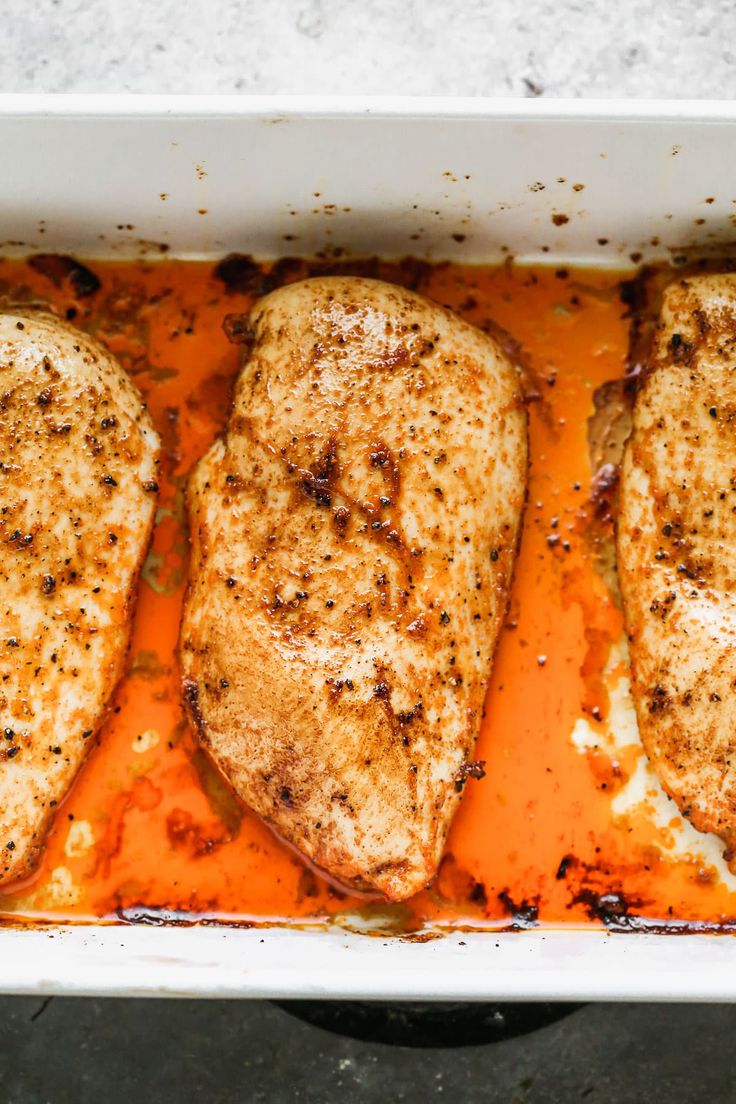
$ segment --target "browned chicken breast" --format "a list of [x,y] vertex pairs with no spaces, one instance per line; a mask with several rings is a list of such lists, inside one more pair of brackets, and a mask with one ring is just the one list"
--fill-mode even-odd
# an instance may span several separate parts
[[214,444],[192,475],[189,491],[192,543],[191,576],[180,641],[186,703],[201,740],[242,799],[303,853],[344,883],[401,899],[424,887],[436,872],[446,834],[466,779],[482,769],[472,761],[496,639],[505,611],[525,494],[527,458],[526,416],[515,371],[492,340],[445,309],[392,285],[363,278],[314,278],[272,293],[256,305],[245,328],[250,338],[225,437]]
[[642,740],[663,785],[695,827],[722,836],[733,868],[736,826],[736,275],[690,277],[676,282],[666,292],[651,359],[634,405],[632,434],[624,456],[617,544],[618,566],[633,666],[633,691]]
[[7,883],[31,873],[55,807],[66,794],[95,736],[122,670],[128,644],[136,581],[151,531],[155,507],[158,440],[137,391],[113,357],[96,342],[52,316],[38,312],[8,310],[0,314],[0,883]]

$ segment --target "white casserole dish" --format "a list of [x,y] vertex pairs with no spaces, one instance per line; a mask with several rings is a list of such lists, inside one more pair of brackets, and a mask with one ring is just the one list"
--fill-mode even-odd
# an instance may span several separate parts
[[[0,253],[60,252],[86,257],[157,255],[161,243],[179,257],[214,257],[237,250],[265,257],[340,247],[355,253],[491,262],[513,255],[520,260],[627,266],[632,260],[663,259],[690,246],[724,248],[735,238],[736,196],[726,191],[728,167],[736,161],[736,108],[733,104],[422,100],[348,101],[205,98],[0,97]],[[137,995],[340,997],[396,999],[645,999],[726,1000],[736,997],[736,977],[729,969],[736,947],[728,936],[614,935],[586,930],[451,934],[424,943],[319,929],[102,926],[0,930],[1,992]]]

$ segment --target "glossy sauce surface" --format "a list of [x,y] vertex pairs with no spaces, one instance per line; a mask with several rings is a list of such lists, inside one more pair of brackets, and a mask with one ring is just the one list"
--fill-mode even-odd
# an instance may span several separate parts
[[[0,293],[6,301],[45,300],[105,341],[140,386],[163,440],[161,493],[154,539],[143,574],[128,674],[101,739],[55,821],[40,868],[30,881],[0,896],[0,912],[5,918],[92,919],[160,922],[166,918],[317,923],[331,917],[344,924],[412,932],[427,924],[493,927],[603,923],[613,929],[678,928],[680,921],[730,931],[736,895],[701,856],[673,853],[678,817],[672,805],[672,823],[655,822],[644,801],[621,813],[614,801],[640,765],[642,751],[635,741],[612,752],[609,733],[610,690],[626,675],[625,660],[612,651],[623,633],[620,611],[595,563],[587,424],[596,388],[625,374],[629,326],[616,274],[591,271],[368,262],[347,269],[405,284],[458,310],[469,322],[515,336],[508,346],[523,368],[530,402],[530,471],[529,498],[508,619],[500,640],[476,757],[485,761],[485,777],[468,781],[436,882],[403,906],[350,897],[307,866],[234,798],[185,726],[174,654],[188,557],[182,498],[188,471],[224,424],[240,352],[223,333],[223,316],[243,312],[270,286],[310,274],[309,265],[296,261],[279,262],[271,272],[244,260],[219,266],[163,260],[154,264],[105,262],[89,265],[101,283],[96,291],[62,267],[0,261]],[[570,738],[582,723],[589,735],[585,748]]]

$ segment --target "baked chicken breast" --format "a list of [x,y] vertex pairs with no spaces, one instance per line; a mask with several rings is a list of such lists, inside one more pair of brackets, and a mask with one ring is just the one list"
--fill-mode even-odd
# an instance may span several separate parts
[[155,507],[158,440],[138,392],[112,356],[95,341],[48,313],[9,309],[0,313],[0,885],[14,881],[31,873],[55,807],[66,794],[98,730],[123,667],[128,645],[136,582],[152,528]]
[[193,560],[180,640],[186,706],[200,739],[241,798],[301,852],[344,884],[402,900],[427,885],[436,871],[448,828],[467,777],[482,772],[472,761],[497,636],[504,617],[525,494],[527,462],[526,415],[515,370],[492,340],[445,309],[396,286],[361,278],[325,277],[290,285],[260,300],[240,329],[248,341],[227,430],[199,463],[188,486]]
[[733,869],[736,838],[736,275],[710,275],[677,280],[666,291],[651,358],[635,401],[632,432],[623,460],[617,542],[618,569],[631,652],[634,698],[643,744],[664,787],[696,828],[722,836]]

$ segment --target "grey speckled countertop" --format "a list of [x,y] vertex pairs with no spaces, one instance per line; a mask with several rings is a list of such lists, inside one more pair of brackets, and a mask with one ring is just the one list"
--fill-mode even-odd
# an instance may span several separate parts
[[[0,75],[1,92],[142,92],[380,94],[732,98],[736,93],[736,2],[729,0],[489,0],[97,0],[0,0],[3,23]],[[716,1104],[734,1098],[734,1008],[599,1006],[579,1009],[566,1018],[523,1037],[468,1048],[421,1051],[347,1039],[303,1023],[273,1005],[250,1002],[155,1002],[2,998],[0,1002],[0,1099],[6,1104],[152,1100],[160,1102],[299,1101],[497,1101],[509,1104],[592,1102]]]
[[736,4],[731,0],[663,0],[403,0],[155,0],[0,0],[0,12],[5,12],[0,60],[0,90],[10,92],[129,92],[411,94],[524,96],[730,98],[736,94]]

